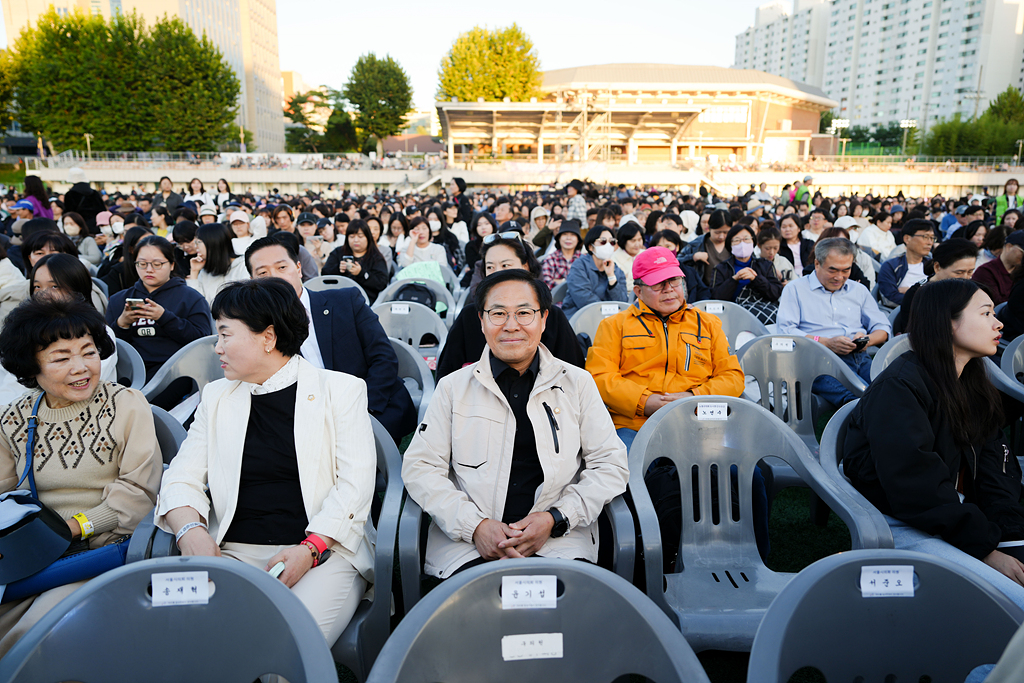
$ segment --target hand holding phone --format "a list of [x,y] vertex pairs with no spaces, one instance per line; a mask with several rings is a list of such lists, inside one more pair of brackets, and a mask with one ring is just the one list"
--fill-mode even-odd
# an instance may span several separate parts
[[856,351],[859,352],[863,350],[867,345],[869,341],[869,337],[867,335],[854,339],[853,342],[856,346]]
[[125,303],[128,310],[132,311],[136,310],[140,307],[145,303],[144,299],[134,298],[126,298]]

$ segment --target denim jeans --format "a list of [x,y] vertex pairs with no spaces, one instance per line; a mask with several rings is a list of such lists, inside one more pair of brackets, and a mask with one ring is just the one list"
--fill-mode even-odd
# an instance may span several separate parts
[[[823,376],[816,379],[812,386],[812,392],[838,408],[857,398],[854,394],[847,389],[840,381],[830,376]],[[838,357],[844,362],[859,376],[866,382],[871,383],[870,370],[872,359],[866,353],[856,352]]]

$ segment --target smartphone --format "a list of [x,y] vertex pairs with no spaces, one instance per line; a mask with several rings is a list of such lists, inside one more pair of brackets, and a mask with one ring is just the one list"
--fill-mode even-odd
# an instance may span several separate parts
[[856,351],[862,351],[866,346],[869,341],[869,336],[863,336],[853,340],[853,342],[856,346]]
[[125,303],[129,310],[135,310],[144,305],[145,305],[145,300],[136,298],[126,298]]
[[354,256],[350,255],[346,255],[342,257],[342,261],[354,262]]
[[275,579],[279,577],[286,567],[284,562],[280,561],[271,568],[268,573]]

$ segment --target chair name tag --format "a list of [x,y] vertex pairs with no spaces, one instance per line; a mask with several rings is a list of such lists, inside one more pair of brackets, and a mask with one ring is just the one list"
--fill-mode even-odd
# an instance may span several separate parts
[[600,308],[602,316],[609,316],[617,314],[619,310],[618,306],[614,304],[602,304]]
[[790,352],[794,351],[795,347],[794,339],[775,339],[773,338],[771,342],[771,351]]
[[555,575],[533,575],[529,576],[502,576],[502,609],[556,609],[557,578]]
[[563,657],[563,633],[537,633],[502,636],[502,655],[504,661],[511,661],[533,659],[554,659]]
[[913,565],[875,565],[861,567],[860,586],[863,598],[882,597],[914,597],[914,585],[913,581],[914,569]]
[[705,305],[705,312],[715,314],[724,313],[725,308],[724,304],[720,303],[709,303]]
[[406,315],[410,314],[410,306],[407,304],[398,304],[392,303],[390,309],[391,313],[397,315]]
[[154,607],[187,605],[194,604],[209,604],[209,590],[208,571],[196,571],[194,572],[179,572],[155,573],[151,574],[152,594],[152,603]]
[[728,420],[728,407],[727,403],[721,402],[699,402],[697,408],[697,417],[699,421],[724,421]]

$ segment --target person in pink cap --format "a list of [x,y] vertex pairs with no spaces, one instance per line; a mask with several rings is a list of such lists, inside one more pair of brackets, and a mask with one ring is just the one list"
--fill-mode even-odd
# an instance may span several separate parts
[[611,414],[619,436],[628,447],[647,418],[660,408],[680,398],[696,395],[716,395],[739,396],[743,390],[744,376],[736,357],[729,352],[728,341],[718,318],[688,306],[683,273],[673,253],[664,247],[653,247],[639,254],[632,265],[636,303],[626,310],[603,320],[598,329],[586,363]]

